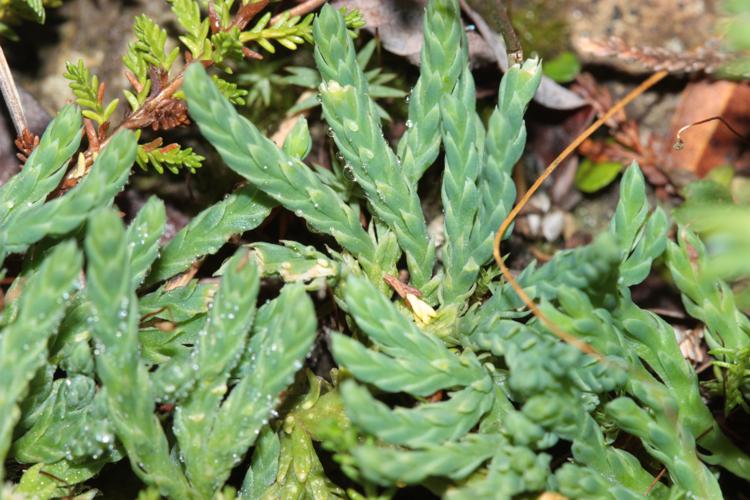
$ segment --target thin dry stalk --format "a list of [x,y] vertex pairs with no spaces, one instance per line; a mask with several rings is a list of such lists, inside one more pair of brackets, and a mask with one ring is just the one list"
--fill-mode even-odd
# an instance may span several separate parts
[[28,127],[21,103],[21,100],[16,87],[8,64],[1,46],[0,46],[0,90],[5,101],[18,136],[21,136]]
[[562,151],[552,162],[524,195],[511,211],[501,225],[495,236],[493,254],[495,260],[505,278],[531,312],[557,337],[600,361],[604,361],[604,356],[592,346],[563,330],[545,316],[534,301],[529,297],[513,276],[505,264],[501,252],[502,237],[520,212],[543,183],[566,158],[573,152],[590,136],[613,116],[619,112],[633,100],[668,75],[667,71],[662,70],[654,74],[625,96],[583,132]]

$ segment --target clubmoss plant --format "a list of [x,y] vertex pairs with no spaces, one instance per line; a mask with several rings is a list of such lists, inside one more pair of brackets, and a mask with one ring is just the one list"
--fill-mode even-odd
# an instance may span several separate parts
[[[346,473],[359,483],[387,487],[417,483],[455,499],[490,491],[509,496],[548,489],[575,496],[615,494],[624,499],[646,494],[665,498],[686,493],[707,498],[722,495],[709,464],[722,466],[743,477],[750,477],[750,461],[722,433],[701,398],[696,377],[681,355],[669,325],[632,302],[628,288],[643,281],[666,246],[667,216],[659,209],[651,211],[646,199],[644,181],[637,166],[630,166],[622,180],[621,199],[609,230],[589,245],[560,253],[542,267],[530,266],[518,280],[557,325],[594,347],[605,358],[597,360],[556,339],[537,319],[528,316],[508,285],[493,284],[489,300],[475,295],[482,270],[488,264],[494,232],[507,214],[515,196],[510,170],[521,154],[525,140],[523,114],[538,85],[541,71],[537,60],[512,67],[502,80],[497,108],[485,127],[476,114],[474,88],[455,1],[430,1],[427,11],[420,78],[410,97],[408,131],[395,152],[388,145],[343,20],[333,9],[325,8],[314,26],[316,60],[321,76],[320,95],[326,120],[349,172],[364,193],[371,230],[364,232],[350,201],[334,192],[296,156],[274,146],[248,121],[237,114],[198,65],[188,69],[185,88],[191,115],[228,165],[276,201],[306,220],[313,230],[332,236],[344,252],[331,251],[327,267],[340,273],[326,275],[342,308],[348,313],[355,335],[330,334],[334,358],[351,376],[339,388],[349,431],[329,430],[322,440],[335,452]],[[417,180],[437,158],[441,145],[445,153],[442,190],[445,240],[438,263],[417,194]],[[302,252],[297,246],[275,247],[265,244],[254,248],[264,272],[296,280],[308,279],[323,256]],[[599,426],[602,418],[616,431],[639,437],[647,453],[667,470],[670,484],[659,483],[653,470],[628,451],[615,447]],[[392,302],[382,282],[403,254],[411,278],[403,301]],[[553,473],[547,450],[561,440],[572,442],[572,463]],[[412,402],[394,408],[378,399],[390,393],[409,393]],[[309,272],[283,273],[283,267],[299,269],[305,261]],[[711,455],[699,455],[697,441]]]
[[[272,206],[253,188],[244,188],[198,216],[160,254],[159,241],[165,225],[164,203],[154,197],[147,202],[126,229],[109,205],[128,180],[136,155],[135,135],[124,130],[113,137],[82,181],[64,195],[50,198],[81,138],[80,110],[70,105],[52,123],[20,173],[0,188],[2,203],[0,239],[3,257],[25,253],[22,270],[5,297],[0,338],[0,364],[4,379],[1,403],[0,456],[35,465],[21,479],[17,491],[41,498],[57,497],[97,474],[105,464],[127,457],[145,483],[173,498],[202,498],[222,489],[230,471],[253,442],[270,415],[278,396],[299,369],[314,339],[315,321],[311,303],[301,288],[292,285],[266,307],[265,326],[249,339],[259,278],[256,268],[242,251],[225,265],[229,272],[220,285],[199,285],[195,279],[184,288],[137,292],[144,282],[157,283],[190,267],[195,259],[216,250],[229,236],[259,225]],[[175,404],[174,434],[179,443],[170,442],[154,409],[156,400]],[[81,254],[72,238],[85,236],[87,271],[82,275]],[[153,327],[162,321],[173,321],[172,336]],[[237,422],[244,422],[240,434],[232,430]],[[278,335],[280,329],[288,330],[290,336]]]
[[[691,314],[708,324],[710,344],[726,371],[728,408],[740,405],[748,390],[743,361],[747,330],[726,286],[701,283],[702,246],[684,230],[679,244],[667,244],[667,214],[648,204],[644,178],[635,164],[621,178],[619,203],[609,228],[587,245],[556,253],[548,263],[528,265],[516,279],[551,322],[593,348],[594,357],[559,339],[522,302],[491,264],[493,235],[511,209],[516,193],[510,174],[526,143],[524,114],[541,80],[541,63],[535,58],[510,67],[500,83],[497,106],[485,124],[476,111],[476,94],[457,0],[430,0],[426,11],[420,76],[410,95],[407,131],[394,149],[385,137],[369,79],[358,60],[345,15],[327,5],[313,21],[285,18],[270,26],[263,18],[255,31],[234,25],[266,2],[244,3],[230,16],[231,1],[217,2],[206,20],[193,1],[173,1],[193,62],[182,75],[185,106],[205,137],[247,184],[220,202],[203,210],[166,245],[159,244],[167,223],[164,202],[151,197],[126,226],[112,205],[140,154],[135,132],[120,131],[103,141],[93,164],[71,190],[56,190],[86,128],[109,119],[92,75],[81,66],[71,66],[88,97],[86,123],[75,106],[66,107],[49,127],[21,172],[0,188],[0,255],[14,273],[0,318],[0,453],[13,493],[39,498],[97,494],[85,485],[108,464],[125,460],[145,487],[138,498],[350,498],[387,499],[409,484],[449,499],[526,497],[554,492],[570,498],[722,498],[717,476],[723,469],[750,480],[750,459],[723,433],[701,394],[696,373],[682,356],[670,324],[632,301],[630,288],[643,282],[663,253]],[[203,68],[233,54],[238,40],[297,45],[296,36],[314,41],[322,112],[354,189],[342,189],[329,171],[304,164],[313,140],[302,118],[279,148],[237,111],[237,95]],[[211,278],[194,274],[201,259],[217,252],[231,236],[257,228],[277,204],[304,219],[311,230],[326,236],[326,246],[260,242],[236,249]],[[158,26],[140,17],[132,64],[168,73],[175,58]],[[429,235],[417,184],[429,168],[441,169],[444,243],[438,248]],[[131,92],[135,117],[150,102]],[[330,352],[335,365],[315,361]]]

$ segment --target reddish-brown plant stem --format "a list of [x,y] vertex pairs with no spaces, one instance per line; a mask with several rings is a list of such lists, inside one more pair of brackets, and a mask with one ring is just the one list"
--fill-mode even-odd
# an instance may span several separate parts
[[[152,84],[157,88],[155,94],[149,97],[144,104],[133,113],[127,117],[107,135],[99,134],[98,141],[90,142],[88,150],[84,154],[86,165],[84,176],[93,164],[94,154],[105,147],[114,133],[122,129],[138,130],[152,125],[155,129],[170,128],[186,123],[187,117],[185,110],[178,110],[183,116],[172,117],[166,116],[162,127],[158,121],[161,114],[168,111],[175,104],[174,95],[181,88],[184,78],[184,69],[171,81],[161,81],[167,76],[162,74],[151,74]],[[236,27],[242,30],[261,11],[268,5],[269,0],[262,0],[258,2],[245,4],[235,13],[228,29]],[[209,14],[212,32],[220,31],[221,27],[213,5],[209,1]],[[76,185],[82,175],[75,178],[66,178],[58,191],[64,191]],[[137,93],[143,88],[131,72],[126,71],[125,75]],[[301,8],[313,10],[312,2],[306,2],[289,10],[291,15],[297,15]],[[261,54],[244,47],[243,52],[246,58],[262,59]],[[103,99],[104,83],[99,87],[99,97]],[[213,61],[200,61],[206,67],[213,65]],[[184,57],[187,63],[191,62],[192,58],[189,53]]]
[[231,27],[237,27],[241,32],[253,18],[269,4],[269,0],[262,0],[254,3],[247,3],[240,8],[234,17]]
[[682,127],[677,131],[675,141],[673,147],[678,150],[684,148],[684,141],[681,135],[690,128],[714,121],[719,121],[736,136],[741,140],[745,142],[750,142],[750,141],[741,134],[726,120],[720,116],[715,116],[707,118],[689,124]]
[[270,22],[271,26],[283,18],[282,17],[287,15],[290,17],[301,16],[309,13],[326,3],[326,0],[307,0],[286,11],[271,18]]

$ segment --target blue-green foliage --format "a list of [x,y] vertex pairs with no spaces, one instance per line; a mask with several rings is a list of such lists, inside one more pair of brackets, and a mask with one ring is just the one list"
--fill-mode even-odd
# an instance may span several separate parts
[[[660,208],[650,210],[643,177],[635,164],[626,171],[621,182],[621,198],[609,229],[589,245],[559,253],[544,266],[530,266],[519,275],[519,281],[553,323],[595,348],[604,358],[593,358],[558,340],[537,318],[529,317],[509,285],[495,283],[489,300],[475,300],[473,294],[482,269],[490,258],[494,232],[510,209],[515,193],[509,172],[521,154],[526,139],[522,116],[538,85],[541,73],[535,60],[511,68],[502,80],[498,106],[485,126],[475,113],[475,94],[460,27],[457,1],[438,0],[428,3],[420,80],[411,97],[408,131],[395,153],[380,133],[380,123],[340,15],[325,7],[314,27],[324,115],[347,168],[363,192],[374,221],[389,228],[405,256],[412,284],[422,291],[425,301],[409,302],[414,314],[388,299],[379,285],[383,269],[373,265],[372,246],[358,227],[342,225],[347,200],[339,190],[326,201],[330,222],[324,221],[296,195],[303,174],[311,201],[319,199],[310,189],[324,189],[325,178],[303,168],[259,135],[253,124],[235,114],[198,66],[188,69],[186,92],[192,116],[229,165],[279,202],[307,219],[315,230],[334,236],[346,253],[331,252],[337,271],[325,274],[341,306],[350,317],[354,336],[332,333],[331,346],[335,359],[352,377],[339,385],[347,431],[324,430],[322,439],[335,453],[345,472],[370,492],[375,485],[427,484],[428,478],[446,478],[430,487],[452,499],[492,492],[503,497],[552,488],[572,496],[638,498],[651,488],[651,496],[667,498],[687,493],[706,498],[721,496],[716,478],[698,453],[697,442],[712,455],[709,462],[747,478],[750,461],[721,433],[700,396],[696,375],[682,358],[671,330],[661,319],[635,306],[627,288],[643,281],[666,248],[667,217]],[[445,153],[442,193],[445,216],[445,243],[437,266],[416,195],[416,182],[436,156],[442,143]],[[299,248],[258,245],[255,255],[271,275],[309,283],[316,261],[330,262],[324,255],[305,257]],[[653,470],[637,457],[612,445],[612,434],[619,431],[639,438],[647,453],[667,469],[672,486],[654,482]],[[562,440],[572,443],[572,463],[552,474],[548,449]],[[295,460],[294,451],[280,450],[278,460]],[[604,418],[608,423],[606,434],[600,425]]]
[[[313,39],[324,115],[344,163],[345,183],[329,171],[304,164],[313,142],[305,120],[299,120],[280,149],[235,109],[232,97],[197,63],[186,69],[184,92],[191,116],[228,165],[249,183],[218,203],[203,210],[166,245],[160,246],[166,218],[163,202],[152,197],[126,226],[111,205],[139,157],[133,133],[116,134],[86,176],[70,192],[50,198],[81,138],[79,110],[64,108],[20,173],[0,189],[0,256],[25,252],[20,272],[9,289],[0,322],[0,458],[30,465],[14,489],[44,499],[72,494],[67,488],[96,476],[106,464],[125,459],[146,487],[141,498],[386,498],[405,485],[420,485],[447,499],[532,497],[551,490],[571,498],[721,498],[719,470],[750,480],[750,459],[723,434],[701,394],[696,373],[682,356],[670,324],[632,302],[629,288],[644,281],[666,249],[667,263],[690,314],[706,324],[709,343],[729,409],[745,403],[748,393],[748,319],[737,307],[729,285],[705,280],[706,251],[695,235],[683,229],[676,244],[667,241],[667,214],[648,203],[643,175],[634,164],[622,176],[619,202],[609,229],[584,246],[559,252],[543,265],[531,264],[517,278],[549,322],[593,348],[594,357],[557,338],[503,280],[493,280],[490,264],[494,233],[513,205],[516,191],[510,175],[526,144],[524,114],[541,80],[541,63],[535,59],[510,67],[500,83],[498,104],[485,124],[476,111],[476,94],[457,0],[430,0],[426,12],[420,76],[410,98],[407,131],[395,150],[382,135],[382,113],[375,103],[342,13],[326,5],[316,20],[287,18],[272,27],[265,16],[254,30],[234,34],[272,51],[270,40],[289,47]],[[254,243],[233,253],[210,279],[195,279],[192,274],[205,256],[217,253],[231,236],[258,227],[277,203],[305,220],[311,230],[328,237],[325,249],[291,241]],[[218,63],[238,49],[226,32],[211,32],[195,1],[173,0],[172,5],[185,32],[181,40],[196,58]],[[137,37],[126,59],[139,80],[148,65],[168,70],[176,55],[165,44],[166,33],[147,18],[138,18]],[[429,236],[418,193],[419,178],[433,165],[442,169],[443,244],[439,252]],[[403,261],[412,285],[395,300],[386,281],[397,274]],[[336,366],[325,380],[302,367],[312,349],[315,369],[326,365],[329,352]],[[212,3],[219,23],[226,27],[233,0]],[[553,461],[560,449],[570,449],[563,465]],[[136,110],[146,95],[127,97]],[[80,80],[91,87],[92,76],[79,71]],[[239,466],[245,480],[233,481]],[[315,303],[305,289],[319,292]],[[273,296],[258,307],[258,297]]]
[[[300,285],[288,285],[268,306],[259,327],[253,324],[259,277],[257,262],[243,249],[225,264],[224,277],[218,285],[191,280],[154,289],[159,283],[189,268],[195,261],[218,250],[231,236],[258,227],[274,205],[255,188],[245,187],[200,214],[164,248],[160,249],[166,218],[163,201],[150,198],[126,227],[110,204],[126,184],[136,157],[136,138],[130,131],[117,133],[97,157],[90,171],[70,191],[54,194],[81,140],[80,110],[70,105],[53,121],[21,171],[0,188],[0,255],[24,254],[21,269],[9,289],[0,318],[0,460],[32,465],[21,478],[15,490],[36,498],[67,496],[70,489],[98,474],[106,464],[128,458],[136,475],[156,491],[173,498],[205,498],[221,491],[232,470],[252,446],[311,347],[316,327],[313,305]],[[154,411],[155,403],[177,405],[174,422],[164,423]],[[140,290],[144,282],[154,290],[147,294]]]

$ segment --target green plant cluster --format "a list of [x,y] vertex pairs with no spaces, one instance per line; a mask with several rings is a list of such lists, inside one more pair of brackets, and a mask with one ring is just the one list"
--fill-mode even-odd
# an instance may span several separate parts
[[[280,393],[291,383],[314,339],[315,321],[312,303],[300,286],[290,285],[255,314],[260,274],[243,249],[225,264],[227,272],[219,284],[200,284],[195,280],[182,288],[161,287],[139,296],[136,291],[157,271],[177,274],[191,265],[197,253],[218,248],[217,239],[258,226],[271,207],[255,189],[244,188],[198,217],[160,252],[159,241],[166,222],[164,203],[152,197],[126,228],[111,206],[114,195],[126,184],[136,155],[136,140],[132,132],[119,132],[98,157],[90,173],[75,188],[47,202],[47,195],[56,187],[81,137],[80,110],[67,106],[53,122],[21,172],[0,189],[3,207],[0,240],[3,256],[25,252],[23,268],[6,297],[0,340],[2,376],[0,453],[20,463],[40,464],[27,470],[16,490],[38,498],[64,496],[67,487],[91,478],[106,464],[128,457],[136,474],[162,494],[175,498],[205,498],[221,490],[230,473],[271,416]],[[154,403],[167,401],[175,407],[170,431],[177,443],[170,443],[158,415],[154,415]],[[158,330],[159,320],[174,322],[169,333]],[[209,238],[200,229],[212,228]]]
[[[107,465],[125,459],[146,487],[139,498],[389,498],[404,486],[419,486],[448,499],[525,497],[553,491],[570,498],[723,498],[717,476],[725,471],[750,480],[750,459],[724,434],[701,395],[697,374],[682,356],[671,325],[633,302],[630,289],[646,280],[655,259],[665,258],[690,314],[704,322],[723,377],[728,409],[742,404],[749,391],[744,362],[750,331],[727,286],[699,279],[705,263],[701,241],[684,229],[677,244],[667,241],[669,222],[663,209],[650,207],[641,170],[634,164],[622,176],[619,203],[608,229],[588,245],[556,253],[550,261],[526,267],[516,278],[549,322],[595,349],[594,356],[558,339],[539,317],[531,315],[508,283],[498,278],[491,261],[495,231],[508,214],[517,195],[510,175],[526,144],[524,114],[541,81],[541,64],[535,58],[510,68],[501,81],[496,108],[485,124],[476,111],[476,96],[458,0],[431,0],[426,10],[420,76],[409,96],[407,130],[394,149],[381,132],[383,116],[350,36],[346,16],[327,5],[316,18],[276,27],[302,26],[314,43],[322,111],[343,164],[344,178],[304,163],[313,143],[304,118],[300,118],[280,149],[239,113],[231,95],[197,63],[185,70],[183,91],[191,117],[228,166],[248,184],[199,214],[166,245],[159,245],[166,219],[163,201],[152,197],[126,227],[111,206],[139,155],[135,133],[115,133],[82,181],[61,196],[51,197],[81,139],[81,110],[69,105],[54,120],[20,173],[0,188],[0,259],[21,254],[21,270],[6,294],[0,324],[0,459],[25,468],[12,492],[38,498],[96,494],[84,485]],[[231,236],[258,227],[277,204],[297,215],[330,243],[321,249],[291,241],[251,243],[226,260],[213,279],[198,279],[186,272],[202,257],[218,252]],[[428,232],[417,185],[429,167],[442,168],[443,242],[438,248]],[[308,354],[329,349],[337,366],[325,379],[304,368]],[[309,290],[330,292],[340,316],[318,320]],[[190,44],[197,60],[214,46],[193,16]],[[167,68],[174,57],[162,50],[141,52],[151,67]],[[258,307],[261,282],[282,282],[278,295]],[[164,47],[160,33],[139,20],[149,47]],[[405,266],[410,282],[396,297],[389,283]],[[228,15],[217,2],[219,20]],[[81,69],[81,82],[93,78]]]
[[704,333],[710,353],[714,359],[713,366],[715,377],[705,385],[712,394],[723,398],[727,415],[740,405],[744,411],[750,410],[748,403],[750,395],[750,322],[742,310],[747,310],[748,287],[746,282],[750,272],[747,259],[747,251],[750,246],[750,236],[746,230],[750,221],[750,211],[744,179],[735,176],[731,168],[717,168],[706,178],[691,184],[685,190],[686,201],[674,214],[680,224],[676,243],[669,242],[667,263],[676,284],[682,294],[683,303],[689,314],[705,326]]
[[[347,419],[329,427],[323,438],[349,476],[360,483],[390,488],[419,483],[449,497],[489,494],[508,496],[551,489],[573,497],[695,496],[709,499],[722,496],[711,464],[748,478],[750,460],[723,434],[700,395],[697,377],[680,353],[672,328],[657,316],[633,304],[628,288],[642,282],[666,247],[667,217],[661,209],[650,211],[640,170],[632,165],[622,180],[620,203],[609,229],[590,245],[556,254],[548,264],[526,269],[518,279],[553,323],[594,347],[604,358],[599,361],[552,337],[544,323],[528,316],[508,285],[492,285],[489,301],[476,293],[491,254],[493,232],[506,215],[516,194],[509,175],[526,142],[522,116],[540,80],[539,64],[533,60],[510,69],[501,82],[498,107],[485,127],[476,114],[473,82],[467,67],[466,47],[455,2],[432,1],[427,11],[420,78],[410,97],[408,130],[394,152],[383,138],[380,121],[341,18],[327,8],[314,26],[316,60],[323,82],[320,88],[324,115],[349,173],[362,190],[361,199],[347,199],[299,161],[307,147],[277,149],[214,90],[200,68],[190,68],[186,89],[191,115],[228,165],[281,204],[304,218],[312,229],[335,238],[345,253],[330,253],[331,263],[321,267],[322,255],[306,254],[294,246],[256,245],[256,256],[267,274],[303,279],[325,276],[341,306],[349,315],[354,336],[331,333],[333,357],[350,376],[339,387]],[[416,192],[417,181],[436,159],[441,145],[445,155],[442,187],[445,237],[439,267]],[[402,254],[421,299],[393,303],[382,281],[383,274],[392,273]],[[613,445],[618,432],[638,437],[653,463]],[[553,472],[548,450],[562,440],[572,444],[571,462]],[[367,233],[357,221],[362,205],[374,217]],[[666,469],[669,482],[657,482],[655,462]],[[338,268],[338,279],[319,270]],[[298,270],[285,275],[283,263]]]
[[61,6],[62,0],[0,0],[0,37],[4,37],[13,40],[18,40],[18,36],[12,27],[21,21],[28,20],[39,23],[44,23],[46,16],[45,8],[53,8]]

